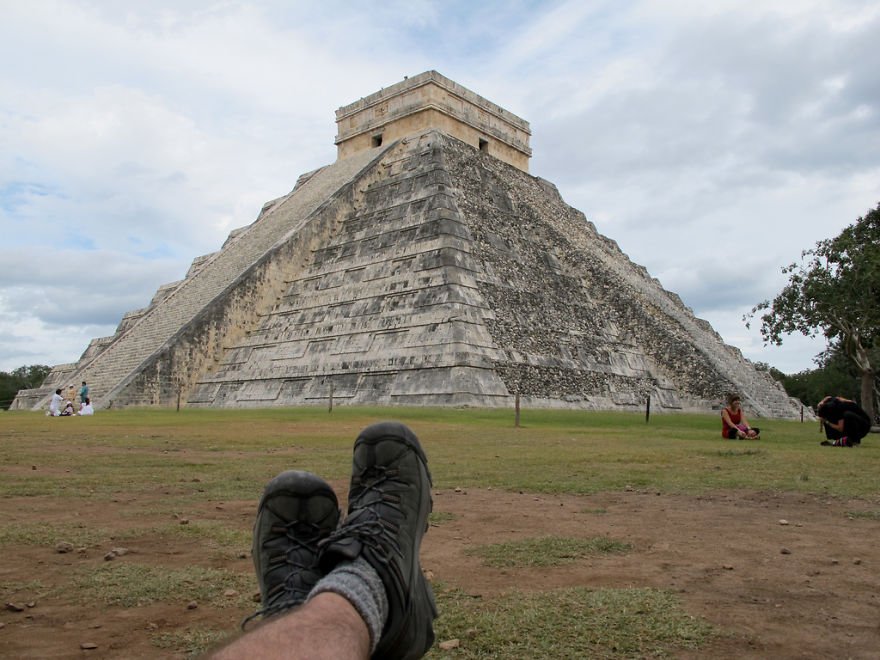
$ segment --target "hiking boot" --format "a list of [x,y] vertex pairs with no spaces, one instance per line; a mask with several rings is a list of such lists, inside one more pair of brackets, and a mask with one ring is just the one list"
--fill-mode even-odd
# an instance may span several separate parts
[[337,498],[329,484],[319,477],[307,472],[290,470],[279,474],[267,484],[260,502],[254,528],[252,556],[261,594],[261,609],[242,623],[242,628],[258,616],[267,618],[303,603],[316,582],[325,575],[318,566],[318,542],[337,528],[340,515]]
[[415,434],[405,425],[394,422],[384,422],[367,427],[357,439],[354,446],[348,513],[342,526],[321,544],[320,563],[327,573],[341,561],[349,561],[362,557],[375,569],[385,586],[389,608],[384,628],[373,657],[397,660],[421,658],[434,642],[433,621],[437,614],[432,591],[421,570],[419,556],[421,540],[428,527],[428,517],[432,509],[431,480],[426,457]]

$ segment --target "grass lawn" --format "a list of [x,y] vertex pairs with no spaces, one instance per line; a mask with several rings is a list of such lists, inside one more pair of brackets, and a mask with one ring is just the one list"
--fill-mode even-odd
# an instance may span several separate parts
[[[434,481],[437,486],[478,486],[548,493],[587,493],[641,486],[668,493],[695,493],[728,488],[795,491],[856,497],[876,494],[880,452],[870,436],[862,447],[849,450],[821,447],[817,424],[760,419],[763,440],[754,442],[721,440],[719,419],[706,415],[654,415],[648,425],[639,414],[562,411],[523,411],[520,428],[515,428],[511,411],[476,409],[373,409],[336,407],[331,414],[324,409],[218,410],[129,410],[102,412],[92,418],[48,419],[34,413],[0,413],[0,463],[8,465],[57,463],[65,445],[78,447],[63,463],[75,475],[66,478],[65,496],[98,498],[123,487],[151,491],[156,484],[178,481],[199,470],[202,492],[229,499],[253,497],[255,486],[274,476],[278,451],[289,453],[291,466],[314,471],[330,479],[345,479],[350,471],[350,449],[358,431],[371,422],[393,418],[408,424],[417,432],[428,454]],[[0,487],[0,495],[51,494],[61,485],[51,474],[6,474]],[[854,467],[848,452],[859,452],[858,470]]]
[[[757,419],[764,439],[756,442],[722,440],[717,415],[655,414],[647,425],[642,414],[523,410],[520,428],[514,428],[512,411],[476,409],[349,408],[337,406],[330,414],[325,408],[246,410],[140,410],[102,411],[90,418],[47,418],[38,413],[0,412],[0,495],[4,498],[63,498],[68,502],[108,507],[119,498],[165,493],[156,506],[171,515],[197,502],[256,500],[264,483],[278,472],[278,465],[313,471],[332,481],[348,479],[352,444],[361,427],[383,419],[397,419],[413,427],[425,446],[436,489],[479,487],[542,494],[585,494],[643,488],[665,494],[700,494],[719,490],[788,491],[870,499],[879,495],[880,449],[871,435],[859,449],[820,448],[817,424]],[[663,655],[677,648],[697,648],[712,631],[684,614],[670,593],[648,589],[586,590],[578,588],[506,598],[476,606],[454,589],[438,589],[443,616],[438,622],[438,640],[465,628],[497,631],[466,651],[448,651],[448,657],[578,657],[588,648],[590,657],[638,657]],[[554,555],[571,562],[595,552],[627,552],[628,547],[548,537],[509,547],[482,550],[488,562],[510,561],[535,567]],[[0,546],[53,543],[62,530],[75,546],[95,543],[105,532],[87,523],[67,526],[63,520],[29,527],[0,521]],[[165,573],[155,567],[135,570],[113,585],[109,605],[136,608],[182,577],[178,567]],[[163,532],[208,540],[218,547],[249,547],[248,534],[216,524],[171,525]],[[183,638],[156,635],[157,656],[167,647],[199,652],[219,637],[215,631]],[[88,598],[109,588],[99,574],[78,578],[72,585]],[[208,600],[218,575],[193,566],[191,580],[204,582]],[[568,616],[573,610],[582,614],[573,621]],[[432,657],[447,657],[437,649]]]

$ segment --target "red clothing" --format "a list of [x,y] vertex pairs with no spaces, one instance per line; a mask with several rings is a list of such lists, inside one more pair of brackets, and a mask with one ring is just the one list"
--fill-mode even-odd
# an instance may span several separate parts
[[729,438],[729,431],[737,425],[741,424],[742,416],[742,410],[741,406],[736,412],[727,407],[723,409],[728,413],[730,419],[734,426],[730,426],[725,419],[722,411],[722,437]]

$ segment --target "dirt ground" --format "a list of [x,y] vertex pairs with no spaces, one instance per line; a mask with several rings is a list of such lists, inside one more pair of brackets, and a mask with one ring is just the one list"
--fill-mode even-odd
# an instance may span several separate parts
[[[654,587],[676,591],[686,611],[713,624],[723,633],[698,651],[681,654],[686,658],[880,658],[880,521],[868,516],[848,516],[846,512],[876,512],[878,504],[787,493],[716,493],[700,497],[668,496],[639,490],[584,496],[549,496],[478,489],[434,491],[435,511],[451,514],[431,528],[423,544],[422,564],[436,579],[483,598],[515,588],[551,589],[561,587]],[[6,546],[0,573],[1,585],[24,585],[6,599],[25,606],[21,612],[4,608],[0,614],[0,656],[11,658],[124,658],[179,657],[150,643],[153,635],[196,627],[234,630],[245,609],[204,606],[191,609],[180,603],[129,608],[74,604],[71,599],[37,592],[26,585],[39,579],[43,593],[66,583],[73,569],[103,564],[106,551],[116,545],[109,537],[104,545],[62,554],[53,547]],[[603,556],[552,569],[489,569],[464,552],[469,546],[542,536],[588,537],[604,535],[633,545],[627,554]],[[150,518],[153,502],[120,500],[107,507],[75,509],[83,503],[46,498],[7,499],[0,508],[7,521],[80,520],[111,530],[166,522]],[[147,537],[126,544],[130,553],[115,560],[170,567],[204,566],[251,574],[249,556],[219,560],[194,543]],[[250,527],[256,501],[209,502],[191,512],[192,519],[217,521],[242,530]],[[342,502],[346,486],[335,482]]]

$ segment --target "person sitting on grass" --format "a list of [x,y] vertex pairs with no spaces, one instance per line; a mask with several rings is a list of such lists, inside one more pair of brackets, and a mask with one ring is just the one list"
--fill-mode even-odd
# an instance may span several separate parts
[[63,402],[63,398],[61,395],[62,390],[57,388],[50,401],[49,408],[46,416],[60,416],[61,412],[61,406]]
[[80,410],[77,414],[82,416],[87,415],[94,415],[94,410],[89,397],[86,397],[81,406]]
[[722,436],[726,439],[753,439],[755,440],[760,438],[760,431],[758,428],[750,427],[742,409],[740,396],[734,393],[730,393],[727,398],[728,406],[722,409],[721,415],[722,419]]
[[860,445],[861,441],[871,430],[871,420],[867,413],[857,404],[851,400],[840,397],[827,396],[817,405],[817,413],[826,435],[827,440],[820,442],[824,446],[832,446],[851,447]]

